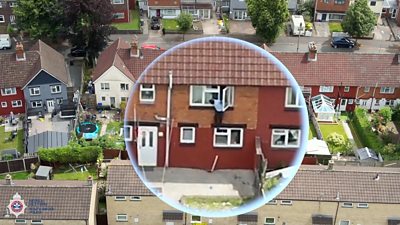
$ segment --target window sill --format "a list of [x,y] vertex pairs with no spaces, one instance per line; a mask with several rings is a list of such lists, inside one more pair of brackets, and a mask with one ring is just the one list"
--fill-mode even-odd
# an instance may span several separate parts
[[285,111],[300,111],[301,109],[301,107],[295,107],[285,106],[284,112]]
[[213,147],[217,150],[230,150],[235,149],[240,150],[244,147],[242,146],[217,146],[213,145]]
[[147,105],[154,105],[155,101],[140,101],[140,104]]
[[291,151],[297,151],[300,147],[301,146],[297,147],[285,147],[287,146],[281,147],[271,146],[271,150],[276,151],[286,151],[284,150]]
[[[214,107],[212,106],[197,106],[189,105],[189,110],[193,109],[196,110],[203,110],[207,109],[210,110],[214,110]],[[229,108],[224,111],[224,112],[227,111],[233,111],[234,109],[234,107],[229,107]]]
[[179,145],[179,146],[186,147],[191,147],[197,145],[194,143],[184,143],[180,142]]

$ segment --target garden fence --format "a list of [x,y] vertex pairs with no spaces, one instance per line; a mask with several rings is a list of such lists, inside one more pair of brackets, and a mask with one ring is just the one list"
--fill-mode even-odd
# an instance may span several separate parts
[[4,173],[8,173],[26,171],[30,171],[31,169],[31,165],[32,163],[35,164],[38,162],[39,162],[39,158],[36,156],[32,156],[34,157],[29,157],[18,159],[4,161],[0,161],[0,174]]
[[322,140],[323,140],[322,132],[321,131],[318,123],[314,113],[311,107],[311,104],[308,104],[308,107],[307,107],[310,120],[311,120],[312,124],[314,127],[316,131],[317,139]]

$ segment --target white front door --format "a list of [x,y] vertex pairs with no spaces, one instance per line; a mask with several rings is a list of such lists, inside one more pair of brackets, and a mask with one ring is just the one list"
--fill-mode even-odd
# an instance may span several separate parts
[[339,110],[342,111],[346,111],[347,101],[347,99],[341,99],[340,106]]
[[52,113],[54,109],[54,100],[47,100],[47,109],[49,113]]
[[153,126],[139,126],[138,129],[137,153],[138,155],[138,166],[157,166],[157,142],[158,142],[157,138],[158,128]]

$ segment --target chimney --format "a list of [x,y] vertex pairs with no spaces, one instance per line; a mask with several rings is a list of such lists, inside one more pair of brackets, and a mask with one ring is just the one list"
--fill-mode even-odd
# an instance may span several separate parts
[[134,38],[133,38],[131,43],[130,46],[131,46],[130,51],[130,57],[139,57],[140,55],[138,43],[138,41],[136,37]]
[[26,59],[26,58],[23,46],[21,42],[17,42],[16,45],[16,60],[19,61],[25,61]]
[[308,61],[317,61],[317,48],[315,42],[309,42],[308,47],[309,50],[308,55]]
[[87,180],[87,184],[88,186],[92,186],[93,184],[93,177],[92,176],[88,176]]
[[333,160],[329,160],[328,165],[328,169],[326,170],[332,171],[333,170],[334,162]]
[[13,184],[12,181],[12,176],[9,174],[7,174],[5,178],[6,182],[6,185],[12,185]]

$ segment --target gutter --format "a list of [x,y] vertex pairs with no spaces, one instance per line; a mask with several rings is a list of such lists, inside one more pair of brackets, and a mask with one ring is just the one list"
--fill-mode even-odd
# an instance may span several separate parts
[[167,109],[166,128],[166,145],[165,149],[166,149],[165,163],[164,167],[168,167],[169,165],[169,160],[170,142],[170,138],[171,116],[171,101],[172,83],[172,71],[169,71],[168,75],[169,77],[169,82],[167,96]]

